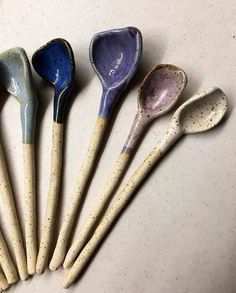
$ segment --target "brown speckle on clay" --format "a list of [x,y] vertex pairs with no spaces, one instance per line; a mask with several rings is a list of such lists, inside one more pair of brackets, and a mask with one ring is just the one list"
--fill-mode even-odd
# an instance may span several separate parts
[[[109,208],[97,227],[93,235],[82,250],[73,265],[65,274],[63,282],[63,287],[68,288],[78,277],[88,262],[106,234],[122,211],[126,207],[127,203],[131,198],[134,192],[146,177],[159,160],[180,137],[184,134],[196,133],[206,131],[217,125],[223,118],[226,112],[227,99],[222,91],[216,87],[205,92],[195,96],[190,99],[177,109],[175,113],[168,131],[164,135],[157,145],[149,154],[140,166],[136,170],[130,179],[117,196],[111,208]],[[218,105],[213,112],[205,109],[208,107],[216,104],[224,95],[225,99],[225,105]],[[202,119],[199,115],[201,111],[204,113]],[[212,122],[208,121],[210,116],[212,118]],[[193,127],[193,119],[195,123]],[[178,121],[179,126],[176,125]]]

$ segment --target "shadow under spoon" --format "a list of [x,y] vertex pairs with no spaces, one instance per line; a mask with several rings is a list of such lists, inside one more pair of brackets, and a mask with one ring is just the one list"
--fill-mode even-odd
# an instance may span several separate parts
[[175,104],[181,95],[187,84],[187,77],[183,70],[174,65],[163,64],[155,67],[145,78],[140,88],[138,96],[138,109],[135,117],[128,137],[112,171],[98,200],[84,225],[73,243],[66,256],[64,263],[64,268],[69,268],[73,263],[78,254],[90,237],[95,226],[99,219],[105,211],[105,209],[119,184],[130,162],[132,155],[137,147],[138,140],[143,135],[149,124],[159,117],[167,113]]
[[106,213],[89,241],[83,249],[71,268],[65,273],[63,284],[63,288],[68,288],[78,277],[91,258],[97,248],[115,221],[126,206],[136,190],[161,158],[179,138],[186,134],[193,134],[209,130],[216,126],[223,118],[226,112],[228,103],[225,94],[218,88],[213,88],[192,97],[179,107],[174,114],[168,129],[157,145],[149,154],[143,162],[136,170],[119,194],[117,195],[113,204]]

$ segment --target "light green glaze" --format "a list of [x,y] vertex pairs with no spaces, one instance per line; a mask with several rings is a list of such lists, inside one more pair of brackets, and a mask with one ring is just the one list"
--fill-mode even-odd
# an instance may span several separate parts
[[6,51],[0,55],[0,84],[13,96],[20,102],[21,115],[22,135],[22,139],[23,143],[33,143],[35,126],[35,121],[37,106],[36,92],[35,92],[29,60],[28,59],[25,50],[21,48],[13,48]]

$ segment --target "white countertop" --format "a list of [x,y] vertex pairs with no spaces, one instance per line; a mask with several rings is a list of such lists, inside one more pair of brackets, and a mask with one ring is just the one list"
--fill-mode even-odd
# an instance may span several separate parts
[[[77,87],[75,100],[71,108],[66,129],[66,139],[63,181],[63,208],[69,199],[73,188],[75,177],[84,156],[97,114],[101,95],[101,85],[89,62],[88,49],[91,38],[96,32],[133,25],[139,28],[143,34],[144,46],[142,61],[134,82],[130,86],[116,119],[85,201],[77,229],[81,226],[101,190],[125,140],[136,111],[138,86],[146,73],[159,63],[173,63],[184,69],[188,76],[188,85],[182,100],[209,87],[218,86],[226,93],[230,102],[228,119],[219,127],[207,133],[183,138],[162,161],[139,191],[102,246],[83,277],[75,285],[70,288],[68,292],[101,293],[236,293],[236,137],[236,116],[233,108],[236,97],[236,2],[232,0],[223,1],[203,0],[194,1],[186,0],[111,1],[60,0],[40,1],[0,0],[0,52],[15,46],[21,46],[26,50],[30,59],[36,49],[53,38],[62,37],[69,41],[75,53]],[[19,105],[14,98],[3,95],[1,104],[0,129],[1,139],[9,167],[11,178],[23,225],[23,183],[21,133],[19,113]],[[39,102],[38,125],[36,136],[38,165],[38,203],[41,225],[45,210],[50,162],[53,90],[35,74]],[[8,290],[13,293],[36,293],[67,292],[60,286],[64,270],[59,270],[53,273],[48,271],[25,282],[19,282]],[[123,182],[125,182],[155,144],[168,125],[171,113],[153,124],[138,151]],[[5,212],[1,210],[1,220],[4,229]],[[62,208],[59,214],[61,220],[63,216]]]

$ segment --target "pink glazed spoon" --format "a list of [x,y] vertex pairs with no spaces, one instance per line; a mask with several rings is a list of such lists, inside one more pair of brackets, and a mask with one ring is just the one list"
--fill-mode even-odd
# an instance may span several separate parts
[[150,123],[161,116],[167,113],[175,104],[181,95],[187,83],[187,77],[183,70],[174,65],[162,64],[155,67],[145,78],[139,90],[138,97],[138,109],[131,128],[130,132],[122,150],[117,160],[113,170],[107,181],[105,186],[94,208],[90,214],[85,224],[82,228],[68,252],[64,264],[64,268],[69,268],[81,250],[88,240],[97,222],[104,212],[108,203],[109,203],[127,168],[140,138],[144,133]]
[[111,227],[120,214],[125,208],[127,204],[137,189],[143,181],[162,157],[170,148],[174,143],[184,135],[198,133],[207,131],[218,125],[223,118],[227,110],[228,103],[225,94],[218,88],[213,88],[192,97],[177,109],[171,121],[169,128],[153,150],[148,155],[138,168],[136,170],[117,196],[112,206],[108,210],[102,219],[89,241],[83,249],[71,268],[64,274],[63,287],[67,288],[75,281],[89,261]]

